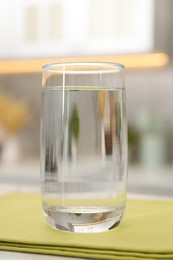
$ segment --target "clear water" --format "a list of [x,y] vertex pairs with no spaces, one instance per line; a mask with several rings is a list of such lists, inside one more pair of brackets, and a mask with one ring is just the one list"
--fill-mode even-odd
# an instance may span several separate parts
[[126,193],[127,146],[126,131],[125,104],[125,95],[124,90],[113,90],[108,88],[99,90],[94,88],[78,87],[74,89],[66,87],[65,92],[61,87],[47,88],[43,91],[42,128],[41,153],[41,182],[42,190],[43,210],[49,225],[54,228],[74,232],[98,232],[108,230],[117,226],[121,221],[125,207]]

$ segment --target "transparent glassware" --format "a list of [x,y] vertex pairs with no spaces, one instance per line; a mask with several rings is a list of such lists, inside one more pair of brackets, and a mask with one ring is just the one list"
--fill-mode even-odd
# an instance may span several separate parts
[[76,63],[48,64],[43,67],[42,82],[42,105],[41,128],[41,181],[42,203],[43,211],[48,224],[55,229],[72,232],[86,233],[106,231],[116,227],[120,224],[124,213],[126,202],[127,162],[127,124],[126,120],[124,74],[124,68],[122,64],[104,63]]

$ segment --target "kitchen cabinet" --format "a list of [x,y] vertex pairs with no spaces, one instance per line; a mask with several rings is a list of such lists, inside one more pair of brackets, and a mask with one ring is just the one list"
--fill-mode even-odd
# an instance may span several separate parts
[[0,59],[33,58],[50,57],[79,56],[130,53],[149,52],[153,50],[154,36],[153,32],[154,28],[154,0],[128,0],[130,1],[122,0],[72,0],[25,0],[1,1],[0,16],[0,33],[1,37],[0,48]]

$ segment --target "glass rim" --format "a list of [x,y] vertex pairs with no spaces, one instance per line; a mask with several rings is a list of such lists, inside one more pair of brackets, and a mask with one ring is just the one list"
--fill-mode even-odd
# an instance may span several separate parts
[[92,62],[68,62],[52,63],[46,64],[42,67],[42,71],[48,71],[56,73],[99,73],[107,73],[114,72],[114,73],[119,71],[119,72],[123,71],[125,67],[123,64],[114,62],[100,62],[94,61]]

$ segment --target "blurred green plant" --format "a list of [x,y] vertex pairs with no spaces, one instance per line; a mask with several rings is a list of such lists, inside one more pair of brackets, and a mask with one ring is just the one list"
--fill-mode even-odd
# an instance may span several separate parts
[[131,125],[129,125],[128,128],[128,158],[130,163],[134,163],[138,161],[138,157],[139,141],[139,133],[136,128]]
[[131,125],[129,125],[128,128],[128,142],[129,148],[131,148],[137,146],[139,142],[139,134],[137,130]]

